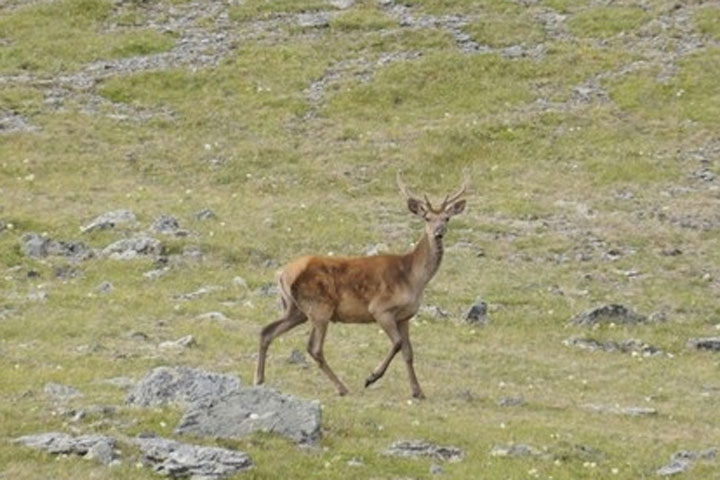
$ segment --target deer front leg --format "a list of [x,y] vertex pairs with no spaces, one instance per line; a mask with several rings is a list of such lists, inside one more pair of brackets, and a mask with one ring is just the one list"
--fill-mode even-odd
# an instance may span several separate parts
[[406,365],[413,397],[419,399],[424,399],[425,396],[420,386],[415,373],[413,363],[413,352],[409,337],[409,320],[401,322],[398,326],[398,330],[402,339],[402,347],[401,345],[402,352]]
[[366,388],[382,377],[395,356],[402,349],[402,339],[395,319],[391,314],[383,313],[375,316],[377,322],[389,337],[392,343],[391,349],[386,357],[373,371],[368,377],[365,382],[365,388]]

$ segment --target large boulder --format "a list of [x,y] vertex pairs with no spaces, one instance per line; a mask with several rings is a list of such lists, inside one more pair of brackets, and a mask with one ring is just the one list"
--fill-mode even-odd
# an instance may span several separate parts
[[699,350],[713,351],[720,352],[720,337],[706,337],[702,338],[696,338],[688,340],[688,347]]
[[44,258],[50,256],[60,256],[68,258],[74,261],[81,261],[93,257],[95,252],[85,244],[81,242],[69,241],[58,241],[54,240],[49,237],[32,232],[24,234],[21,240],[21,250],[27,256],[33,258]]
[[140,406],[160,406],[168,404],[177,404],[186,406],[206,400],[224,396],[239,389],[240,381],[237,377],[228,375],[215,373],[187,367],[156,367],[131,390],[126,399],[127,403]]
[[178,478],[190,477],[194,479],[221,479],[251,468],[253,464],[249,456],[243,452],[221,448],[186,444],[158,437],[138,437],[134,441],[141,451],[143,463],[162,475]]
[[225,438],[241,438],[257,431],[275,433],[285,436],[300,444],[314,444],[320,439],[321,409],[318,401],[305,401],[292,396],[279,393],[265,387],[241,388],[221,398],[216,397],[191,406],[181,420],[175,432],[181,434],[202,435]]
[[116,442],[114,438],[101,435],[82,435],[75,437],[65,433],[57,432],[50,432],[38,434],[23,436],[13,440],[17,443],[36,449],[45,451],[54,454],[71,454],[83,456],[97,460],[103,463],[110,463],[113,457],[113,452]]

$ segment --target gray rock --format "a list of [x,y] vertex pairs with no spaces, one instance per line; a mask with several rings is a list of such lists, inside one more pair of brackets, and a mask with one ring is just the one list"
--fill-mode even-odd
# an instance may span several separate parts
[[604,323],[625,324],[631,324],[646,323],[648,319],[644,316],[633,312],[623,305],[615,304],[609,304],[589,310],[578,315],[570,321],[576,325],[590,326]]
[[321,411],[320,404],[316,401],[308,402],[289,395],[284,395],[264,387],[241,388],[221,398],[215,397],[198,403],[190,408],[181,420],[175,432],[180,434],[203,435],[224,438],[241,438],[257,431],[275,433],[289,438],[298,443],[305,444],[314,444],[320,439]]
[[408,441],[401,441],[395,442],[383,453],[386,455],[404,457],[427,457],[443,461],[458,461],[462,459],[464,455],[463,451],[457,447],[451,446],[441,446],[420,440],[412,440]]
[[112,283],[108,281],[103,281],[96,289],[96,291],[100,293],[110,293],[113,289],[114,288]]
[[69,258],[76,261],[80,261],[88,259],[94,256],[94,251],[81,242],[55,241],[48,237],[40,235],[36,233],[31,232],[24,235],[21,239],[22,244],[21,249],[26,256],[33,258],[44,258],[50,256],[61,256]]
[[654,416],[658,413],[655,408],[647,407],[639,407],[635,406],[627,407],[612,406],[608,405],[588,404],[582,407],[590,411],[600,413],[607,413],[631,416]]
[[239,276],[235,276],[232,281],[235,286],[240,287],[247,288],[248,286],[247,282],[243,277]]
[[297,23],[299,27],[306,28],[324,28],[329,26],[330,20],[330,15],[326,13],[322,12],[316,13],[302,13],[297,16]]
[[163,253],[163,246],[158,240],[151,237],[141,235],[136,237],[119,240],[111,244],[102,250],[102,254],[116,260],[128,260],[133,259],[139,256],[160,255]]
[[503,407],[507,407],[522,406],[526,403],[522,395],[515,396],[503,397],[497,401],[497,405]]
[[441,307],[436,305],[422,305],[419,311],[421,315],[432,318],[439,319],[448,317],[449,313]]
[[661,355],[665,353],[660,349],[637,339],[627,339],[619,342],[609,341],[604,342],[591,338],[570,337],[562,342],[565,346],[571,346],[592,351],[617,352],[643,356],[647,357]]
[[161,349],[180,349],[189,348],[197,345],[197,341],[195,339],[193,335],[188,335],[173,341],[166,341],[159,344],[158,347]]
[[195,316],[196,320],[201,320],[218,321],[222,322],[229,321],[229,318],[221,312],[213,311],[214,312],[209,312]]
[[469,308],[469,310],[463,315],[463,320],[467,323],[475,325],[487,325],[489,321],[487,313],[488,313],[487,303],[479,299]]
[[158,437],[143,438],[139,437],[133,441],[141,449],[143,463],[162,475],[175,478],[184,477],[190,477],[194,479],[221,479],[242,471],[252,468],[253,464],[251,459],[246,453],[222,448],[201,446],[186,444]]
[[543,453],[539,450],[526,444],[510,444],[508,445],[497,445],[492,448],[490,452],[490,456],[501,457],[516,457],[537,456]]
[[104,230],[114,228],[119,225],[125,225],[134,226],[137,222],[136,215],[131,211],[123,209],[107,212],[97,217],[89,223],[80,228],[82,233],[87,233],[98,230]]
[[300,350],[293,348],[287,360],[288,363],[301,366],[301,367],[306,368],[308,367],[308,363],[304,354]]
[[445,472],[442,466],[438,464],[434,463],[432,463],[429,470],[430,474],[435,475],[440,475],[445,473]]
[[330,0],[330,5],[337,9],[344,10],[351,8],[355,3],[355,0]]
[[689,469],[696,461],[701,460],[706,461],[713,460],[717,457],[718,449],[714,447],[698,451],[679,451],[672,455],[669,463],[656,471],[657,474],[661,476],[670,476],[682,473]]
[[59,401],[63,401],[75,398],[82,396],[82,393],[78,390],[72,387],[58,383],[51,382],[44,385],[44,393],[53,399]]
[[95,458],[103,463],[108,457],[104,455],[109,451],[111,456],[116,442],[114,438],[101,435],[83,435],[76,437],[60,432],[45,433],[25,436],[15,439],[14,442],[35,449],[46,451],[52,454],[72,454],[85,456],[92,450],[94,453],[88,458]]
[[113,446],[110,442],[104,441],[99,441],[90,447],[87,452],[84,456],[84,459],[95,460],[105,465],[108,465],[115,459],[113,450]]
[[152,280],[159,278],[163,276],[169,272],[169,268],[165,267],[165,268],[154,269],[147,272],[143,273],[143,277]]
[[353,467],[361,467],[365,466],[361,459],[357,458],[358,457],[354,457],[347,461],[347,465]]
[[185,236],[188,232],[180,228],[179,222],[175,217],[168,215],[161,215],[156,218],[151,227],[153,231],[161,234],[165,234],[181,236]]
[[707,337],[703,338],[696,338],[688,340],[688,347],[699,350],[703,350],[720,352],[720,337]]
[[216,214],[211,210],[208,208],[203,208],[203,209],[195,213],[194,216],[197,220],[206,220],[213,219],[217,218]]
[[237,390],[240,386],[240,381],[237,377],[209,372],[185,367],[158,367],[153,370],[132,389],[128,395],[126,402],[130,404],[142,406],[160,406],[173,403],[187,406],[206,399],[220,397]]
[[204,286],[195,291],[182,294],[178,294],[174,296],[175,299],[182,300],[194,300],[210,293],[221,289],[221,287],[215,286]]

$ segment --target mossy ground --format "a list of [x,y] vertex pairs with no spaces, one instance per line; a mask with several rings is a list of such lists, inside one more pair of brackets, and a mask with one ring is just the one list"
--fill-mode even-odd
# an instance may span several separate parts
[[[247,1],[228,9],[230,32],[238,35],[235,47],[215,68],[179,64],[170,69],[124,72],[100,78],[90,91],[72,88],[60,109],[46,102],[54,78],[81,73],[90,62],[166,52],[176,47],[181,32],[163,32],[146,23],[152,12],[193,7],[191,2],[132,2],[120,8],[105,0],[64,0],[3,6],[0,24],[0,77],[0,111],[22,116],[35,130],[0,133],[0,219],[13,226],[0,232],[0,431],[0,471],[6,478],[155,478],[151,470],[135,468],[136,451],[123,445],[123,465],[110,469],[76,458],[55,458],[10,444],[19,435],[54,430],[131,435],[149,431],[169,436],[181,413],[177,409],[140,410],[123,406],[124,392],[101,381],[118,375],[138,378],[157,365],[186,365],[235,374],[250,383],[260,327],[279,316],[275,299],[256,292],[272,280],[277,265],[304,253],[358,255],[378,242],[402,252],[421,234],[393,183],[396,171],[403,170],[408,184],[437,198],[456,187],[465,168],[473,179],[467,212],[451,223],[444,264],[426,292],[425,302],[449,311],[449,319],[420,315],[411,328],[418,374],[428,400],[411,402],[404,366],[399,358],[374,388],[363,390],[362,381],[387,352],[388,340],[375,326],[332,325],[326,347],[328,361],[353,392],[347,398],[336,397],[327,379],[313,367],[305,369],[285,362],[292,348],[305,349],[308,328],[300,327],[272,344],[267,374],[270,387],[323,403],[323,439],[318,449],[304,450],[266,434],[239,441],[195,440],[238,448],[251,454],[258,467],[236,478],[430,478],[429,461],[388,458],[380,453],[395,439],[419,438],[461,447],[467,454],[461,462],[444,465],[446,478],[651,479],[674,451],[719,446],[720,358],[686,349],[687,338],[717,334],[720,323],[720,256],[717,182],[698,178],[699,169],[717,173],[719,113],[717,8],[689,6],[682,32],[667,37],[654,26],[672,15],[675,2],[660,1],[643,10],[626,1],[604,8],[592,2],[542,1],[528,8],[505,0],[406,2],[415,16],[466,15],[465,33],[495,53],[464,54],[442,22],[405,28],[388,7],[367,0],[342,11],[322,1]],[[57,278],[65,259],[31,260],[19,251],[22,234],[32,231],[101,248],[133,231],[125,228],[81,235],[79,227],[101,213],[123,207],[135,211],[144,230],[162,213],[174,215],[192,235],[180,239],[158,236],[173,253],[196,244],[206,259],[177,266],[156,281],[143,277],[153,260],[117,261],[99,258],[77,264],[78,277]],[[644,314],[666,311],[666,324],[586,330],[567,325],[574,313],[605,303],[623,303]],[[118,416],[69,424],[41,389],[49,381],[73,385],[85,394],[71,405],[121,404]],[[612,339],[639,338],[673,355],[647,358],[569,349],[561,341],[573,335]],[[698,34],[707,41],[676,60],[671,77],[665,78],[648,35],[657,35],[658,46]],[[554,458],[497,458],[489,455],[494,444],[526,443],[548,451]],[[659,415],[640,419],[586,411],[585,403],[656,407]],[[491,325],[478,329],[458,322],[463,312],[479,296],[490,304]],[[543,42],[545,50],[539,58],[502,56],[502,48]],[[332,16],[324,28],[307,28],[293,23],[294,15],[322,11]],[[157,343],[193,334],[199,346],[175,352],[156,349]],[[565,33],[553,32],[538,19],[549,10],[567,16]],[[718,464],[698,462],[683,478],[717,477]],[[605,94],[588,101],[577,101],[577,87],[591,82]],[[174,296],[209,285],[221,287],[195,300],[181,301]],[[328,81],[318,101],[309,99],[308,88],[323,78]],[[525,406],[500,407],[498,399],[522,394]],[[222,311],[231,321],[196,320],[207,311]],[[213,209],[218,219],[199,221],[193,214],[203,208]],[[602,452],[591,459],[576,446],[581,444]],[[29,292],[47,291],[46,301],[30,301]],[[421,55],[384,63],[383,59],[419,51]],[[104,280],[115,286],[107,295],[95,291]],[[199,13],[192,25],[215,25]],[[149,341],[131,338],[132,331],[145,332]],[[232,283],[237,275],[247,280],[248,288]],[[111,114],[119,107],[132,113],[123,117]],[[88,110],[88,97],[101,106]]]

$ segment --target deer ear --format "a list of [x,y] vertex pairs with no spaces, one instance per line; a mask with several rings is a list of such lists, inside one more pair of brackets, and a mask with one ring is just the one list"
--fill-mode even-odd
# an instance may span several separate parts
[[466,204],[466,200],[462,199],[464,200],[459,200],[455,202],[446,208],[445,210],[448,214],[452,216],[457,215],[463,212],[465,208]]
[[420,216],[424,216],[427,212],[425,205],[422,204],[422,202],[414,198],[408,198],[407,202],[409,210],[414,214]]

